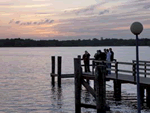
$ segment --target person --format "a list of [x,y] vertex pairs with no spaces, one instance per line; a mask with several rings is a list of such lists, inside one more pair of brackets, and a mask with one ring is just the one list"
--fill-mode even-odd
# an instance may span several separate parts
[[[111,52],[107,49],[106,61],[110,62],[111,60]],[[106,63],[108,69],[112,68],[111,67],[111,63]],[[108,74],[111,74],[111,72],[112,71],[108,70]]]
[[90,54],[89,55],[88,51],[84,51],[86,52],[84,53],[82,58],[84,62],[85,72],[90,72],[89,62]]
[[101,52],[101,59],[102,61],[106,61],[106,52],[104,51],[105,52]]
[[[97,50],[97,54],[96,52],[94,56],[95,60],[101,60],[101,50]],[[101,64],[97,62],[95,64],[97,65]]]
[[101,50],[97,50],[97,54],[96,52],[94,56],[95,60],[100,60]]
[[109,48],[109,50],[111,54],[111,61],[115,60],[114,59],[114,51],[113,53],[112,48]]

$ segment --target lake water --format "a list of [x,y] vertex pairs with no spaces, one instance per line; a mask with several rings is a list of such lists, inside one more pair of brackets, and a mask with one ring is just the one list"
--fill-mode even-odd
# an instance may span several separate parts
[[[98,49],[110,48],[108,47],[46,47],[40,48],[36,48],[0,48],[0,64],[1,62],[0,69],[0,113],[59,113],[74,113],[75,106],[74,105],[74,78],[68,79],[62,79],[62,88],[57,88],[57,85],[54,87],[51,86],[51,80],[50,76],[51,68],[51,62],[50,60],[51,56],[62,56],[62,73],[74,73],[73,66],[73,58],[77,57],[77,55],[82,55],[86,49],[91,55],[92,58]],[[134,107],[137,103],[134,101],[127,101],[123,100],[119,103],[115,102],[112,97],[111,97],[113,89],[112,85],[112,81],[107,82],[107,93],[110,93],[110,98],[113,99],[108,100],[112,112],[123,113],[134,113],[137,111]],[[130,62],[135,59],[135,47],[112,47],[114,54],[115,58],[119,61]],[[123,95],[129,95],[136,98],[136,86],[134,85],[127,84],[122,86],[122,91]],[[140,60],[146,60],[150,61],[150,47],[140,47],[139,49],[140,57],[139,55]],[[90,96],[83,88],[82,95],[82,101],[85,101],[93,103],[94,98],[90,98]],[[82,113],[94,113],[96,110],[82,108]],[[150,112],[150,109],[145,109],[141,112],[146,113]]]

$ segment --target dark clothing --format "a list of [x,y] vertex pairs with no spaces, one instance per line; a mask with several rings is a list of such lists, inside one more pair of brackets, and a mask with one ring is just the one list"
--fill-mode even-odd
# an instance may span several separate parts
[[111,52],[111,56],[110,60],[113,61],[114,59],[114,52],[113,51],[109,51]]
[[101,56],[100,54],[96,53],[94,56],[95,60],[100,60]]
[[104,60],[105,62],[106,58],[106,55],[103,51],[100,56],[101,56],[101,60]]
[[88,53],[89,54],[84,54],[83,57],[84,64],[85,70],[85,72],[90,72],[89,63],[90,54]]

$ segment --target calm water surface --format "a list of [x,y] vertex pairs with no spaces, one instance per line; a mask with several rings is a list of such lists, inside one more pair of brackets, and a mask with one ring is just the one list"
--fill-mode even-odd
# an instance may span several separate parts
[[[51,56],[62,56],[62,73],[73,73],[73,58],[84,53],[85,49],[90,52],[92,58],[93,57],[97,49],[103,49],[108,47],[51,47],[45,47],[41,48],[0,48],[0,64],[1,62],[0,69],[0,113],[74,113],[74,79],[62,79],[62,88],[52,87],[51,84],[50,71],[51,73],[51,62],[50,60]],[[113,89],[112,85],[112,81],[107,83],[107,92],[111,99],[106,102],[111,106],[111,110],[115,113],[115,112],[126,113],[135,113],[136,111],[135,107],[136,103],[135,101],[126,101],[124,100],[118,103],[113,101],[112,94]],[[131,62],[135,57],[135,47],[112,47],[115,54],[115,58],[119,61]],[[122,86],[122,95],[132,95],[133,99],[136,95],[136,86],[127,84]],[[139,56],[140,60],[146,60],[150,61],[150,53],[147,51],[150,51],[150,47],[139,47],[140,56]],[[82,95],[82,101],[85,102],[94,104],[94,100],[83,88]],[[93,113],[96,111],[89,109],[82,109],[82,113]],[[141,112],[146,113],[150,112],[150,109],[145,109]],[[125,68],[130,68],[128,67],[122,67]]]

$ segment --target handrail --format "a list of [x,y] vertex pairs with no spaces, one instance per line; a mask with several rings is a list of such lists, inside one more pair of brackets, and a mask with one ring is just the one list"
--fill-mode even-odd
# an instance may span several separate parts
[[[142,63],[146,63],[144,62],[149,63],[150,63],[150,61],[146,61],[140,60],[139,63],[141,62]],[[131,60],[134,62],[136,62],[136,60]]]
[[[92,64],[88,65],[91,66],[92,66],[92,72],[94,75],[94,69],[95,63],[100,63],[99,65],[103,65],[101,63],[107,63],[105,64],[110,63],[115,65],[110,66],[114,68],[113,69],[111,68],[106,68],[106,70],[114,71],[116,75],[116,77],[117,79],[119,74],[117,74],[121,72],[126,73],[131,73],[132,75],[133,77],[134,75],[134,79],[136,82],[136,61],[134,60],[131,61],[133,62],[117,62],[117,60],[113,61],[109,61],[97,60],[93,59],[95,58],[91,58],[88,60],[92,60]],[[145,75],[146,78],[146,75],[150,75],[150,73],[146,72],[149,71],[150,71],[150,68],[146,68],[149,66],[150,66],[150,61],[138,61],[141,62],[141,63],[139,63],[139,66],[142,66],[138,69],[145,72],[139,72],[140,75]],[[119,65],[127,65],[132,66],[132,70],[131,71],[129,70],[122,69],[118,69],[119,67]],[[80,65],[83,66],[84,66],[84,64]],[[141,64],[142,62],[144,64]],[[81,60],[83,60],[82,58]]]

